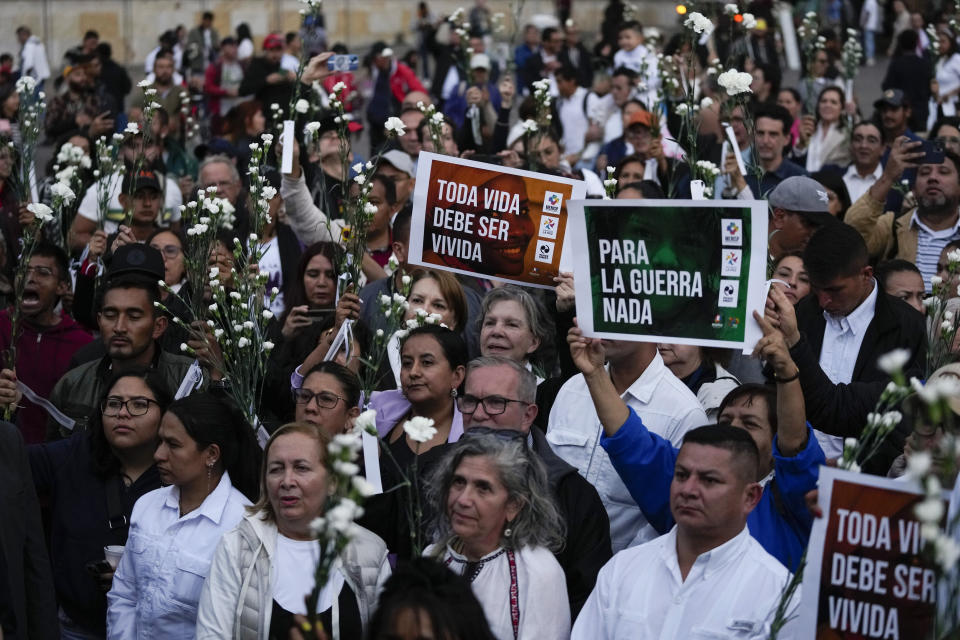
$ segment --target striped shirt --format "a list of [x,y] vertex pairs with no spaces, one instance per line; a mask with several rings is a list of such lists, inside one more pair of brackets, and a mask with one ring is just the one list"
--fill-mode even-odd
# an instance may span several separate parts
[[922,274],[927,294],[932,291],[930,280],[937,272],[937,264],[944,247],[952,241],[960,239],[960,217],[951,227],[941,230],[933,230],[921,221],[915,212],[911,215],[910,225],[916,227],[918,232],[917,255],[915,263]]

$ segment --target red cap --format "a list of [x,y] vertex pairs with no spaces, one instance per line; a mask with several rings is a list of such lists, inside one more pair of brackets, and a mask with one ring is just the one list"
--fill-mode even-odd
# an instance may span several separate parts
[[281,49],[284,47],[284,43],[283,39],[280,35],[276,34],[270,34],[265,37],[263,44],[263,50],[276,49]]
[[654,120],[653,119],[653,115],[649,112],[645,110],[640,110],[633,113],[628,120],[626,126],[629,127],[638,124],[648,128],[652,128]]

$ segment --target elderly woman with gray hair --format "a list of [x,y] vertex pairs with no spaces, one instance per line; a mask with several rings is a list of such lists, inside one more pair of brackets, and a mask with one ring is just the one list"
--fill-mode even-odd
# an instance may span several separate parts
[[553,373],[554,358],[555,326],[553,319],[543,304],[527,290],[513,285],[508,285],[491,290],[484,296],[480,324],[480,343],[482,355],[506,357],[521,363],[537,375],[538,384]]
[[527,448],[525,436],[518,432],[477,427],[467,432],[436,465],[428,485],[435,515],[434,530],[436,543],[426,548],[424,555],[436,557],[453,571],[468,578],[495,636],[500,640],[535,638],[545,640],[568,638],[571,626],[568,598],[544,597],[550,593],[565,593],[565,576],[552,552],[563,546],[565,525],[552,498],[543,464]]

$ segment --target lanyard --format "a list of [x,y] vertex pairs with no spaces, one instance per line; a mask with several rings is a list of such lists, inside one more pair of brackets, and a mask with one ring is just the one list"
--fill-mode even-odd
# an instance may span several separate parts
[[[465,565],[465,576],[471,584],[479,574],[485,563],[496,558],[505,553],[507,558],[510,576],[509,598],[510,604],[510,614],[514,640],[518,640],[520,611],[519,610],[519,594],[516,562],[514,550],[502,550],[476,563],[465,562],[450,556],[446,560],[445,565],[450,566],[454,560]],[[475,565],[471,569],[470,565]]]

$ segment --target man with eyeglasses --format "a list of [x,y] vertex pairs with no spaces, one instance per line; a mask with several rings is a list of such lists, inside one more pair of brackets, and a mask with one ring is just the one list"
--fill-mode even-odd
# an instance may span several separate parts
[[864,121],[855,125],[851,133],[851,153],[853,161],[844,174],[843,180],[847,188],[851,203],[856,202],[881,176],[883,172],[881,161],[884,149],[882,131],[873,121]]
[[[3,377],[9,380],[18,380],[43,398],[48,398],[57,381],[68,371],[71,358],[78,349],[92,341],[93,337],[65,312],[56,310],[61,297],[70,292],[71,284],[68,259],[64,251],[52,243],[42,242],[35,249],[27,268],[23,297],[20,306],[22,317],[22,332],[17,343],[17,371],[3,369]],[[46,411],[25,397],[19,404],[14,420],[22,433],[27,444],[41,443],[45,439]],[[0,312],[0,349],[6,352],[11,342],[12,326],[9,309]]]
[[536,392],[536,376],[514,360],[497,356],[476,358],[468,364],[464,394],[457,398],[458,407],[463,416],[465,430],[484,429],[513,432],[526,437],[531,450],[537,454],[547,469],[549,482],[567,526],[567,535],[564,548],[556,557],[565,573],[571,617],[575,618],[593,588],[599,569],[611,558],[611,548],[608,517],[596,489],[571,466],[555,455],[540,429],[530,429],[538,410],[535,400]]

